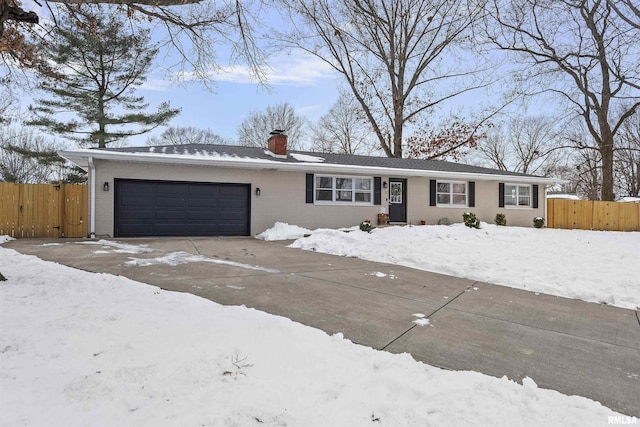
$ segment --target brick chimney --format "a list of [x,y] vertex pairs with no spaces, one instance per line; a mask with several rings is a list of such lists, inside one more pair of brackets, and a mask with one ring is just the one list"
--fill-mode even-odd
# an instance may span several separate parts
[[271,136],[268,140],[268,150],[276,156],[287,156],[287,137],[283,132],[283,130],[275,130],[269,133]]

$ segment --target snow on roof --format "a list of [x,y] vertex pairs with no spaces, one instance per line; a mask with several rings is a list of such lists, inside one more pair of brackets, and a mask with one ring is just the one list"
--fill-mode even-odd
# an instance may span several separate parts
[[202,144],[186,144],[181,145],[109,148],[61,151],[60,155],[84,168],[88,168],[89,158],[104,160],[172,164],[187,164],[236,168],[293,171],[305,171],[311,173],[340,173],[411,176],[428,176],[444,179],[456,177],[462,179],[484,179],[498,180],[519,177],[518,181],[554,184],[563,180],[535,176],[464,164],[435,160],[398,158],[290,151],[287,156],[271,156],[266,154],[264,148],[224,145]]
[[547,198],[550,199],[561,199],[578,200],[582,200],[580,197],[575,194],[547,194]]
[[291,153],[290,156],[299,161],[306,162],[324,162],[325,159],[321,157],[313,156],[305,154],[299,153]]

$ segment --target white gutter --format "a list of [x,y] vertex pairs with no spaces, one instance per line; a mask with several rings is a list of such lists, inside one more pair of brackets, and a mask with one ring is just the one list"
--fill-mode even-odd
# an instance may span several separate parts
[[399,177],[425,177],[447,179],[454,179],[516,182],[523,183],[541,183],[554,185],[564,181],[559,179],[527,176],[481,173],[444,171],[349,165],[345,165],[317,162],[308,162],[290,163],[271,160],[231,157],[212,157],[188,155],[178,155],[172,156],[159,153],[138,153],[108,152],[82,149],[73,151],[60,151],[60,155],[81,166],[86,163],[82,160],[96,158],[113,161],[151,163],[210,166],[277,171],[292,171],[314,173],[334,173],[376,175]]
[[88,161],[90,180],[91,184],[90,191],[90,238],[95,238],[95,221],[96,217],[95,213],[96,197],[96,190],[95,167],[93,161],[93,157],[88,157]]

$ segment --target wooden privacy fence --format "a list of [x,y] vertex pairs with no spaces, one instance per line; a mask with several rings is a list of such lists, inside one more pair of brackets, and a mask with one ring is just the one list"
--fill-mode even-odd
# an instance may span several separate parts
[[547,199],[547,226],[551,228],[620,231],[640,231],[640,203],[627,203],[596,201],[584,201],[557,199]]
[[8,235],[15,238],[55,237],[87,237],[88,192],[87,185],[43,184],[32,184],[0,183],[0,235]]

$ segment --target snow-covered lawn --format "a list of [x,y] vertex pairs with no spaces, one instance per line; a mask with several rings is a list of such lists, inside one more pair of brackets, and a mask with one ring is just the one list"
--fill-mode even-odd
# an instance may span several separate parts
[[168,292],[121,277],[76,270],[0,247],[0,271],[8,280],[0,283],[0,426],[319,426],[574,425],[606,425],[609,420],[629,420],[593,401],[538,388],[530,378],[521,384],[476,373],[444,371],[415,361],[408,355],[395,355],[356,345],[338,335],[332,336],[283,318],[243,307],[226,307],[192,295]]
[[260,237],[270,240],[299,238],[290,246],[320,252],[400,265],[543,293],[633,309],[640,308],[640,232],[612,232],[504,227],[483,223],[481,229],[473,229],[460,224],[448,226],[397,226],[375,229],[369,234],[354,228],[351,232],[323,229],[293,233],[288,231],[287,225],[279,223]]

